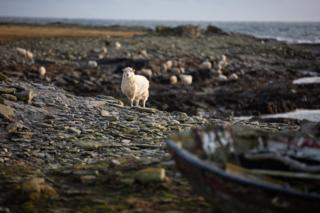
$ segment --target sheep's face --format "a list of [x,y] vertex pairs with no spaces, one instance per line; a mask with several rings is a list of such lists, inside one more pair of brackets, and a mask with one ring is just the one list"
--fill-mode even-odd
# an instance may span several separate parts
[[123,77],[128,78],[132,78],[134,75],[134,70],[132,68],[128,67],[124,69],[123,72]]

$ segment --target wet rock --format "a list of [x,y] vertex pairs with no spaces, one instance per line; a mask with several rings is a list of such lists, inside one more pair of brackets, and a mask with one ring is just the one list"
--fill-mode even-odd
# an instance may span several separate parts
[[150,69],[142,69],[141,72],[141,74],[147,77],[147,78],[151,79],[151,78],[153,74],[152,70]]
[[10,213],[10,209],[5,207],[0,207],[0,213]]
[[86,184],[92,184],[96,182],[97,177],[93,175],[83,175],[85,176],[81,176],[80,179],[81,183]]
[[4,87],[0,87],[0,94],[9,94],[14,95],[16,93],[16,89],[14,88]]
[[50,199],[59,197],[58,196],[58,194],[54,188],[47,183],[46,182],[43,178],[33,178],[21,184],[20,191],[27,197],[26,199],[30,201],[37,201],[45,199]]
[[4,81],[8,79],[9,78],[5,75],[1,73],[0,74],[0,81]]
[[173,27],[157,26],[155,31],[158,35],[165,36],[182,36],[195,38],[200,36],[201,35],[201,31],[199,27],[200,26],[192,25],[182,25],[184,26]]
[[113,121],[117,121],[119,119],[117,117],[113,115],[109,112],[105,110],[101,110],[100,112],[101,116],[105,118],[107,120],[111,122]]
[[33,136],[33,133],[28,131],[24,131],[22,132],[18,132],[16,133],[18,137],[26,140],[31,140]]
[[211,25],[209,25],[206,29],[205,34],[208,35],[227,35],[229,34],[225,32],[221,29],[215,26]]
[[80,135],[81,134],[81,130],[78,129],[74,127],[70,127],[67,129],[71,132],[77,134],[75,135]]
[[15,123],[10,123],[7,127],[6,129],[9,134],[16,133],[20,130],[26,127],[20,122],[13,122]]
[[23,101],[29,104],[31,103],[34,97],[33,91],[31,90],[24,90],[16,93],[16,97],[17,97],[19,101]]
[[3,94],[1,95],[4,99],[8,99],[7,100],[16,102],[17,101],[17,97],[13,95],[9,94]]
[[10,107],[2,104],[0,104],[0,117],[4,118],[6,120],[10,121],[14,121],[16,116],[15,112],[14,112],[13,108]]
[[160,168],[148,168],[141,170],[135,173],[135,176],[134,176],[137,181],[143,184],[156,183],[160,183],[164,181],[166,177],[165,170],[166,169]]
[[111,166],[113,167],[122,165],[121,164],[121,162],[120,161],[116,159],[112,159],[111,162]]

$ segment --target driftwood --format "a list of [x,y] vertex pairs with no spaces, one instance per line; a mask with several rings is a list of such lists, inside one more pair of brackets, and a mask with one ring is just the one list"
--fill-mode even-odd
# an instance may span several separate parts
[[274,153],[270,153],[254,154],[248,153],[244,155],[244,157],[250,160],[273,160],[281,162],[286,165],[290,168],[294,170],[309,173],[320,173],[320,166],[310,166],[288,157],[289,156],[282,156],[278,154]]

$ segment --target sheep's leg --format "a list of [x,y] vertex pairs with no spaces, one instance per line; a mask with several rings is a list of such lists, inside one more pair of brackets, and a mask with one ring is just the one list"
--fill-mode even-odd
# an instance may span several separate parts
[[145,107],[145,103],[146,105],[147,98],[144,98],[142,101],[143,105],[142,103],[143,107],[144,109]]
[[141,100],[137,99],[133,102],[135,102],[135,106],[138,107],[139,105],[139,101]]
[[144,95],[142,99],[142,104],[143,102],[142,106],[143,104],[143,108],[145,108],[146,102],[148,100],[149,94],[148,90],[147,90]]
[[130,100],[130,106],[133,107],[134,98],[133,98],[131,99]]

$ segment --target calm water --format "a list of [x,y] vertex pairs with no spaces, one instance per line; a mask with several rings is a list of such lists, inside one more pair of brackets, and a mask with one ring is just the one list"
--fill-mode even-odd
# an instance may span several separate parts
[[171,21],[142,21],[120,20],[105,20],[83,19],[72,19],[34,18],[16,18],[0,17],[0,22],[25,23],[50,24],[54,23],[69,24],[75,24],[87,26],[108,26],[113,25],[136,26],[141,26],[151,28],[153,28],[159,25],[174,26],[185,24],[197,24],[204,28],[210,24],[216,25],[226,31],[231,32],[236,32],[248,34],[263,38],[271,38],[292,43],[320,43],[320,22],[312,23],[293,23],[271,22],[213,22]]

